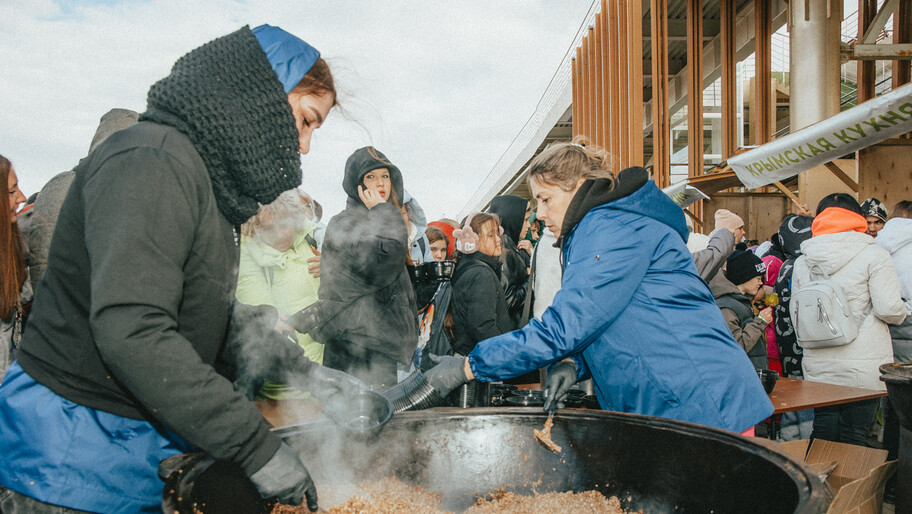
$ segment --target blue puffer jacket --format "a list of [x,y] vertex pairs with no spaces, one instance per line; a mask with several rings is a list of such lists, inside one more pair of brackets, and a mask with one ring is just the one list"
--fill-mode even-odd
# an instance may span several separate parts
[[602,409],[670,418],[741,432],[771,415],[774,410],[745,353],[734,341],[706,283],[698,275],[685,242],[687,231],[682,211],[650,181],[642,167],[621,171],[618,186],[609,188],[598,180],[586,182],[572,201],[562,228],[564,273],[561,288],[540,321],[533,318],[525,328],[480,342],[468,358],[476,380],[495,381],[513,377],[569,357],[578,363],[580,380],[591,376]]

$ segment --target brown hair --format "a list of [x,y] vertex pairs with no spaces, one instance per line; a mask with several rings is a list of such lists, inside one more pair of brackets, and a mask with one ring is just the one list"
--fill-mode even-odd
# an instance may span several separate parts
[[896,204],[890,212],[889,219],[898,218],[912,218],[912,201],[901,201]]
[[[7,223],[0,220],[0,319],[9,320],[14,312],[14,308],[20,306],[20,290],[26,279],[26,269],[23,251],[23,246],[17,223]],[[11,162],[0,154],[0,177],[4,184],[8,184],[10,174],[12,170]]]
[[610,171],[612,158],[608,153],[599,147],[589,145],[585,138],[579,137],[570,142],[566,142],[551,144],[543,152],[533,159],[529,166],[528,180],[531,185],[533,179],[545,184],[557,185],[563,191],[573,191],[580,179],[608,178],[613,179],[615,175]]
[[317,60],[308,72],[292,90],[292,92],[303,95],[312,95],[321,96],[325,94],[331,94],[333,98],[333,107],[338,106],[337,94],[332,73],[326,61],[322,58],[317,58]]
[[439,241],[444,241],[448,247],[449,244],[449,240],[444,232],[440,229],[434,226],[428,226],[426,230],[426,234],[429,244]]

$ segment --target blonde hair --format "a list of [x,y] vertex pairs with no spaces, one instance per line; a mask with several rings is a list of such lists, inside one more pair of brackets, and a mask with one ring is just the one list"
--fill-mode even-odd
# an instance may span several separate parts
[[604,150],[596,146],[589,145],[588,140],[582,137],[577,137],[571,142],[555,143],[550,145],[540,154],[533,159],[529,166],[528,180],[530,184],[533,179],[541,183],[555,185],[565,191],[573,191],[580,179],[592,179],[603,178],[614,179],[614,175],[610,170],[612,166],[612,157]]
[[259,241],[259,231],[264,225],[273,223],[277,220],[289,220],[294,222],[295,232],[308,228],[316,219],[313,201],[310,196],[296,188],[281,193],[272,203],[261,205],[256,215],[242,225],[241,230],[242,235]]

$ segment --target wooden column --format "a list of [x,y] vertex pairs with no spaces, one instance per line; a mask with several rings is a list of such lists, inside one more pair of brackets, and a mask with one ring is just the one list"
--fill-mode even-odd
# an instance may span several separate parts
[[589,122],[587,135],[592,141],[596,134],[596,106],[598,99],[599,92],[596,87],[596,76],[595,47],[596,45],[594,33],[594,27],[590,26],[588,30],[587,41],[587,47],[589,67],[588,86],[589,90],[588,117]]
[[702,71],[703,52],[702,7],[702,0],[686,0],[687,40],[687,58],[688,80],[687,84],[688,106],[688,124],[689,176],[703,175],[703,109],[702,94],[703,90]]
[[[893,44],[912,43],[912,0],[900,0],[894,15],[893,24]],[[912,61],[908,60],[892,61],[892,87],[895,89],[909,82],[912,78]]]
[[607,1],[608,9],[608,37],[607,41],[609,53],[608,59],[609,77],[607,88],[612,116],[609,122],[610,145],[608,149],[613,158],[615,168],[619,171],[621,142],[620,119],[621,99],[618,92],[620,87],[619,68],[618,20],[617,11],[617,3],[613,0]]
[[618,72],[619,82],[617,92],[619,100],[619,130],[618,134],[619,140],[619,162],[618,169],[624,169],[630,165],[628,119],[631,106],[629,95],[628,52],[627,37],[627,0],[613,0],[617,10],[618,27],[615,40],[618,48]]
[[[688,176],[698,176],[704,174],[703,131],[703,103],[702,99],[703,87],[703,27],[702,0],[686,0],[687,48],[687,58],[688,80],[687,86],[688,104]],[[702,201],[698,201],[691,206],[690,210],[697,218],[702,219]]]
[[580,46],[575,49],[576,55],[573,61],[573,66],[574,74],[572,78],[573,84],[573,134],[575,138],[583,133],[584,122],[583,117],[584,89],[582,67],[582,52]]
[[651,82],[652,86],[653,152],[653,176],[656,183],[660,188],[670,185],[670,156],[671,152],[670,137],[670,120],[668,100],[668,53],[667,0],[650,0],[652,76]]
[[581,42],[580,48],[582,57],[581,95],[582,96],[581,109],[581,125],[580,136],[589,137],[590,133],[590,117],[591,101],[590,97],[589,76],[590,64],[588,54],[588,37],[584,36]]
[[770,115],[771,81],[771,36],[769,0],[754,0],[755,12],[755,76],[754,85],[755,93],[751,110],[752,121],[751,126],[753,133],[751,138],[754,144],[759,145],[769,141],[772,133],[770,127],[773,122]]
[[736,94],[737,90],[736,77],[736,41],[735,37],[736,23],[735,0],[720,0],[721,75],[721,103],[722,159],[724,160],[733,155],[737,148],[738,123]]
[[[863,60],[857,60],[857,103],[859,104],[874,97],[874,85],[876,72],[875,67],[875,61]],[[861,40],[877,13],[877,0],[858,0],[858,39]]]
[[629,166],[640,166],[644,165],[643,146],[643,70],[642,61],[643,57],[642,32],[643,15],[642,10],[642,0],[631,0],[628,4],[628,12],[627,16],[628,24],[627,36],[628,58],[629,121],[628,135],[629,147]]
[[616,114],[612,111],[611,96],[612,98],[611,84],[610,61],[610,50],[609,39],[610,29],[609,14],[607,4],[607,0],[602,0],[600,14],[601,20],[599,45],[601,49],[602,68],[601,69],[601,81],[602,87],[599,95],[603,108],[604,116],[602,122],[602,127],[603,139],[600,146],[607,151],[611,152],[611,143],[613,135],[611,131],[611,121]]
[[[571,121],[572,137],[574,138],[578,135],[579,123],[579,77],[578,62],[576,57],[571,58],[571,86],[572,90],[571,99],[571,110],[572,108]],[[579,48],[576,49],[578,56]]]
[[604,131],[604,103],[605,98],[602,92],[604,87],[603,74],[603,57],[602,40],[601,13],[597,13],[595,20],[595,26],[593,34],[594,58],[594,86],[595,90],[594,131],[592,137],[593,143],[598,146],[604,147],[605,134]]

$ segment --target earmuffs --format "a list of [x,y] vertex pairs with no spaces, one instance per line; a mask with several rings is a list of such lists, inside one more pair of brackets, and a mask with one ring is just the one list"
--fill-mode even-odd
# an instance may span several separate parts
[[[464,225],[462,229],[457,229],[453,231],[453,235],[456,240],[455,244],[456,250],[464,254],[470,254],[477,251],[480,237],[471,227],[471,222],[477,213],[474,213],[467,217]],[[499,226],[500,237],[504,232],[504,228]]]

